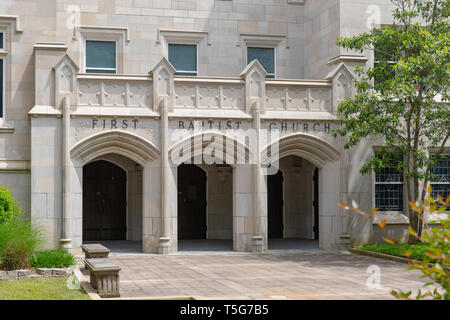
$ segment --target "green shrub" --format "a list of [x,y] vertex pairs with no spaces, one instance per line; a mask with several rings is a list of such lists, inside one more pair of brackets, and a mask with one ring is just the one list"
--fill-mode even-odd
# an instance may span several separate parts
[[412,250],[411,258],[419,260],[423,260],[425,258],[427,249],[425,244],[421,243],[415,244],[413,245],[405,243],[401,243],[403,244],[398,244],[398,246],[390,244],[376,245],[364,245],[358,248],[363,250],[381,253],[402,257],[406,257],[403,252],[408,252],[406,251]]
[[29,267],[29,259],[35,251],[38,245],[42,240],[41,230],[32,225],[30,219],[23,219],[19,217],[14,217],[1,223],[0,224],[0,269],[6,270],[23,269]]
[[18,203],[12,196],[9,190],[3,187],[0,187],[0,223],[1,223],[10,219],[13,217],[22,213],[19,207]]
[[58,249],[54,250],[49,250],[41,251],[37,252],[31,257],[30,262],[31,267],[36,268],[57,268],[66,267],[70,266],[74,264],[74,258],[71,254],[66,251],[62,249]]

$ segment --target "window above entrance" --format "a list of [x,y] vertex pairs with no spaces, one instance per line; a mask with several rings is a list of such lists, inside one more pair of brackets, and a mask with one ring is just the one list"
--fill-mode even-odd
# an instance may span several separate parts
[[86,73],[109,73],[113,74],[117,73],[116,54],[116,41],[110,41],[86,40]]
[[253,47],[247,47],[247,64],[256,59],[258,60],[267,72],[268,74],[267,78],[275,78],[275,48]]
[[176,75],[191,76],[197,76],[197,44],[168,44],[168,52],[169,60],[176,70]]

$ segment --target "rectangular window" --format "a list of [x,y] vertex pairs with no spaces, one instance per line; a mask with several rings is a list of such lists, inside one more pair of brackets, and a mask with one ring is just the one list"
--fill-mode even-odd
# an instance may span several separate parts
[[86,40],[86,73],[109,73],[114,74],[117,72],[116,59],[116,41],[98,41]]
[[4,60],[2,59],[0,59],[0,118],[3,118],[4,116],[4,105],[3,107],[4,99]]
[[267,72],[268,74],[267,78],[275,78],[275,49],[273,48],[251,47],[247,47],[247,64],[256,59],[257,59]]
[[399,160],[395,161],[392,161],[391,165],[387,168],[379,169],[375,174],[375,206],[381,211],[403,211],[403,173],[397,171],[396,167]]
[[193,76],[197,76],[197,45],[179,44],[168,44],[168,52],[169,60],[176,70],[176,75]]
[[[432,188],[431,197],[436,198],[438,194],[445,200],[450,193],[450,153],[445,155],[439,156],[436,160],[436,165],[431,171],[432,175],[432,179],[431,184]],[[450,210],[448,206],[446,211]]]
[[4,34],[0,32],[0,49],[3,50],[4,48]]

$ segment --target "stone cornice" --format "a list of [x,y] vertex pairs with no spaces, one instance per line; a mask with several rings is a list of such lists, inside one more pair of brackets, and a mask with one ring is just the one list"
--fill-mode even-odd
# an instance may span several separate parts
[[3,171],[29,171],[30,169],[30,161],[28,160],[16,160],[4,159],[0,159],[0,172]]
[[344,55],[340,55],[331,59],[327,62],[327,65],[330,65],[342,62],[350,62],[365,63],[368,59],[367,57],[363,56]]
[[36,43],[33,48],[35,50],[41,50],[60,51],[67,51],[68,48],[66,44],[62,43]]
[[18,33],[22,33],[23,31],[22,27],[21,29],[20,16],[16,15],[0,15],[0,23],[3,21],[11,22],[9,23],[15,22],[15,32]]

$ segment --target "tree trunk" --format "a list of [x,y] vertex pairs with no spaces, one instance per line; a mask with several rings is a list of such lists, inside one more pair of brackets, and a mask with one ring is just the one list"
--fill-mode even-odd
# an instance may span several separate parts
[[[421,220],[419,217],[419,213],[411,209],[410,202],[414,202],[419,200],[419,180],[412,178],[407,178],[406,181],[407,203],[403,205],[409,219],[409,224],[412,229],[420,236],[421,224]],[[408,152],[406,160],[408,168],[407,167],[408,172],[414,172],[414,159],[412,154]],[[413,244],[417,243],[418,239],[412,235],[408,234],[408,244]]]

